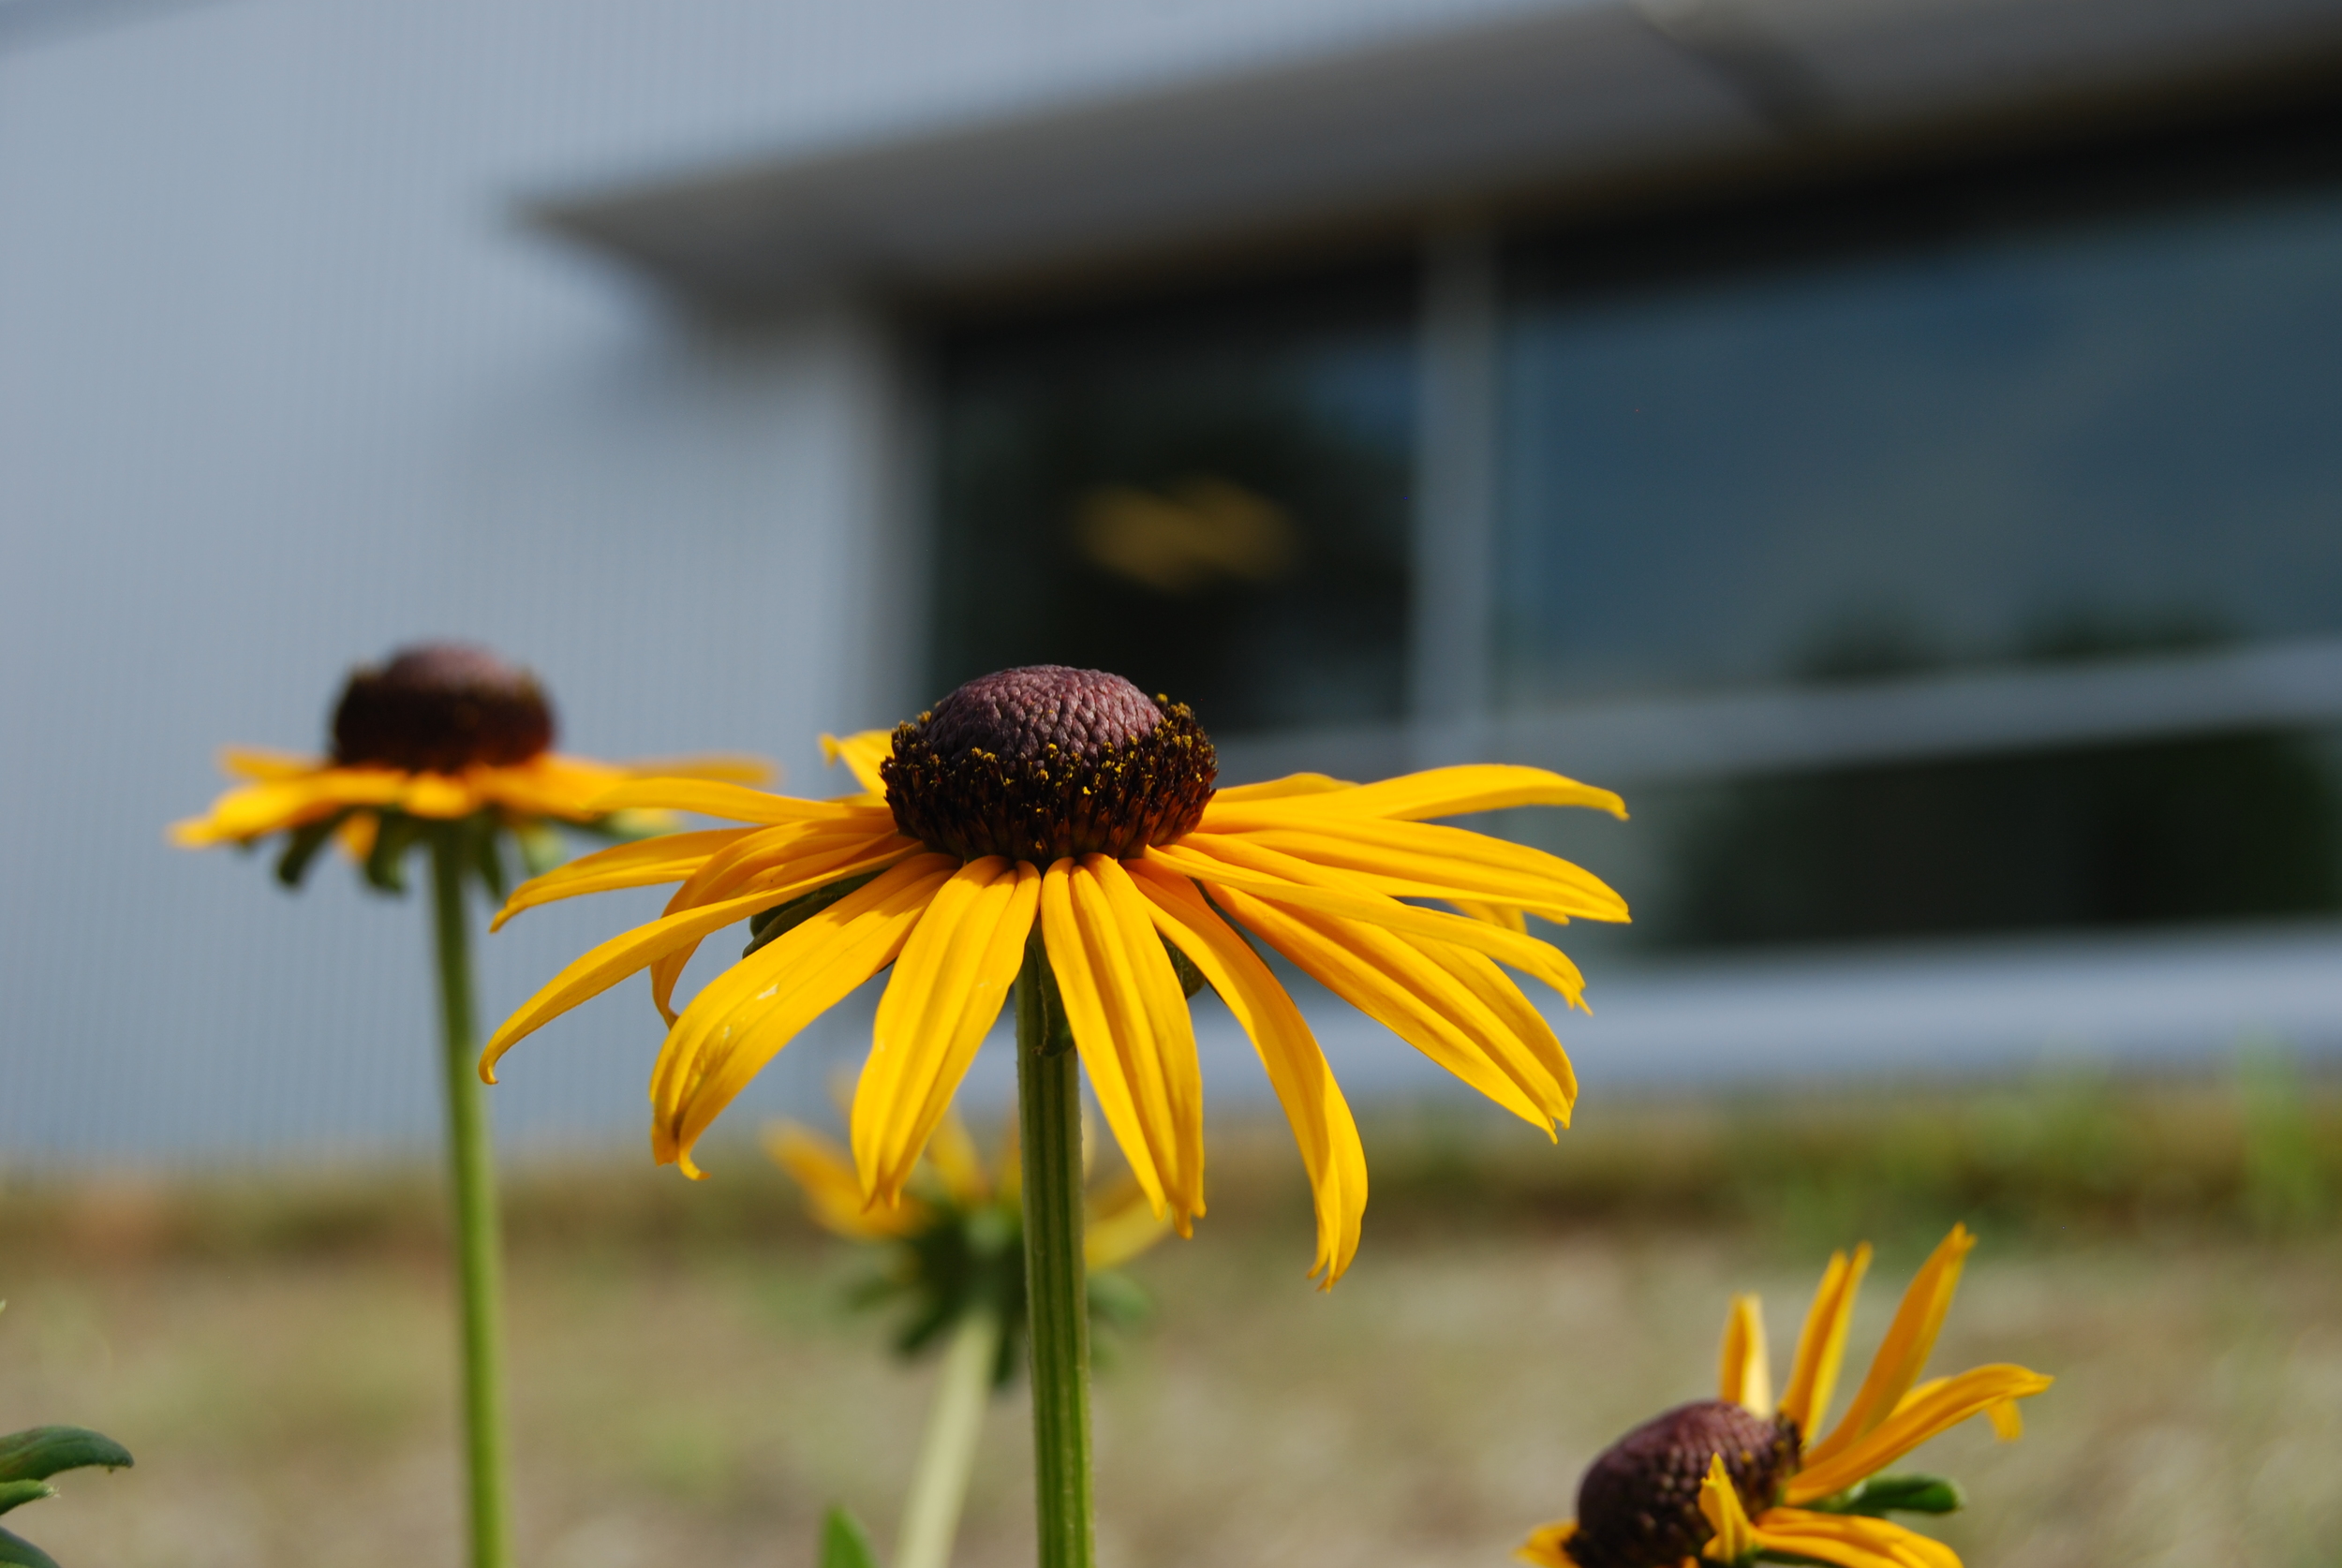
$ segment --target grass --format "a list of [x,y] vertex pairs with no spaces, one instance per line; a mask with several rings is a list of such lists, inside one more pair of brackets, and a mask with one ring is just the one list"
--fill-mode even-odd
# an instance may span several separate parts
[[[1424,1113],[1368,1129],[1376,1191],[1359,1266],[1330,1296],[1306,1288],[1307,1197],[1273,1129],[1215,1129],[1213,1209],[1193,1242],[1165,1244],[1134,1269],[1159,1304],[1152,1324],[1116,1344],[1100,1374],[1099,1446],[1105,1561],[1133,1568],[1188,1563],[1498,1564],[1529,1525],[1569,1512],[1578,1472],[1617,1432],[1668,1404],[1708,1393],[1727,1294],[1761,1289],[1781,1360],[1828,1249],[1868,1236],[1882,1248],[1854,1342],[1866,1354],[1910,1268],[1954,1217],[1983,1234],[1936,1365],[2019,1359],[2060,1377],[2014,1447],[1963,1429],[1927,1456],[1966,1482],[1977,1507],[1942,1527],[1971,1564],[2325,1563],[2342,1516],[2327,1457],[2342,1447],[2342,1234],[2334,1211],[2342,1101],[2258,1060],[2233,1084],[2145,1086],[2076,1076],[1967,1092],[1590,1107],[1558,1149],[1474,1117]],[[414,1172],[347,1171],[0,1188],[0,1427],[67,1418],[108,1429],[140,1455],[134,1472],[67,1478],[63,1497],[11,1518],[72,1568],[366,1568],[456,1559],[452,1340],[436,1188]],[[863,1259],[807,1229],[783,1181],[740,1146],[699,1187],[626,1162],[526,1166],[511,1189],[512,1375],[522,1561],[550,1568],[809,1563],[821,1508],[846,1500],[887,1540],[923,1414],[928,1369],[882,1355],[883,1327],[843,1305]],[[958,1560],[971,1568],[1030,1560],[1023,1412],[1012,1397],[994,1407]]]

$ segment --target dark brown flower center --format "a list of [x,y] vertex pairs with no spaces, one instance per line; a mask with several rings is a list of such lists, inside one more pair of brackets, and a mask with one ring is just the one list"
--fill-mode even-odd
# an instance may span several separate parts
[[1007,670],[969,682],[895,732],[893,755],[880,765],[888,801],[900,830],[939,851],[965,858],[997,854],[1046,865],[1062,856],[1100,852],[1121,858],[1192,831],[1213,791],[1217,764],[1212,746],[1187,708],[1146,694],[1124,678],[1102,672],[1045,665]]
[[1759,1417],[1734,1402],[1709,1399],[1678,1407],[1632,1430],[1596,1458],[1581,1481],[1578,1501],[1578,1530],[1566,1548],[1580,1568],[1669,1568],[1697,1554],[1714,1533],[1697,1502],[1712,1457],[1721,1455],[1743,1506],[1752,1516],[1771,1505],[1799,1461],[1800,1437],[1794,1421]]
[[454,773],[475,763],[500,765],[521,762],[548,749],[554,736],[554,717],[550,703],[533,676],[481,647],[436,642],[402,649],[381,667],[362,667],[352,673],[333,717],[334,760],[344,765],[383,765],[419,772]]

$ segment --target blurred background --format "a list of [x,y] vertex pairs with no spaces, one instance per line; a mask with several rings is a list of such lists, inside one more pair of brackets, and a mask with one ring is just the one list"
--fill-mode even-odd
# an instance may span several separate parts
[[[452,1553],[424,917],[329,871],[291,899],[254,862],[167,851],[161,826],[209,801],[221,743],[315,748],[346,668],[422,636],[488,641],[546,679],[571,750],[609,757],[758,749],[826,793],[814,736],[900,719],[973,673],[1041,659],[1108,667],[1193,704],[1234,782],[1308,766],[1359,777],[1464,759],[1539,763],[1625,792],[1633,822],[1534,812],[1486,824],[1580,859],[1626,893],[1632,927],[1564,932],[1596,1013],[1561,1023],[1587,1091],[1561,1150],[1482,1115],[1379,1028],[1303,997],[1369,1126],[1378,1194],[1356,1281],[1321,1304],[1299,1286],[1307,1227],[1250,1053],[1222,1013],[1201,1013],[1221,1174],[1204,1236],[1141,1265],[1166,1309],[1107,1381],[1112,1561],[1495,1561],[1621,1426],[1704,1388],[1727,1292],[1765,1284],[1784,1335],[1829,1249],[1871,1234],[1905,1265],[1956,1216],[1985,1229],[1967,1350],[2068,1373],[2024,1449],[1962,1453],[2014,1510],[1952,1525],[1973,1562],[2316,1561],[2342,1510],[2301,1458],[2342,1441],[2335,1066],[2342,1058],[2342,7],[2332,0],[0,0],[0,1426],[70,1416],[112,1429],[148,1462],[58,1507],[43,1541],[87,1562],[390,1563]],[[818,1118],[860,1050],[868,1001],[793,1045],[735,1113],[716,1193],[638,1170],[655,1017],[631,987],[568,1019],[511,1059],[495,1104],[514,1172],[526,1554],[556,1563],[808,1560],[814,1512],[841,1489],[885,1517],[924,1385],[859,1355],[875,1339],[744,1135],[777,1111]],[[496,1016],[651,898],[533,912],[485,949],[485,1007]],[[1017,1557],[1023,1440],[1005,1410],[970,1529],[971,1561]],[[1008,1074],[987,1058],[971,1100],[988,1117]]]

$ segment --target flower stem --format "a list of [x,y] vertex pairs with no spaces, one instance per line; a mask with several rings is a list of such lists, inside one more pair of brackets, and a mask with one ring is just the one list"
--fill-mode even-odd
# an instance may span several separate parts
[[996,1309],[982,1305],[963,1314],[942,1359],[926,1430],[897,1542],[894,1568],[946,1568],[978,1445],[985,1408],[999,1356],[1002,1323]]
[[509,1568],[504,1475],[504,1442],[500,1368],[500,1243],[491,1130],[482,1085],[478,1076],[469,942],[464,890],[467,866],[461,824],[449,823],[428,836],[432,854],[436,946],[441,1001],[448,1117],[448,1146],[457,1238],[472,1568]]
[[1037,937],[1030,945],[1017,988],[1017,1056],[1039,1568],[1092,1568],[1093,1540],[1079,1080],[1076,1057],[1061,1020],[1054,1027],[1044,1000],[1047,958]]

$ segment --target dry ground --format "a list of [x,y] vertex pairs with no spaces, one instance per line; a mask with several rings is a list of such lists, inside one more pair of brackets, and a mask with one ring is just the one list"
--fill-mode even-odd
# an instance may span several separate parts
[[[1282,1162],[1223,1161],[1222,1199],[1193,1242],[1167,1244],[1134,1269],[1160,1304],[1155,1322],[1114,1349],[1098,1384],[1104,1561],[1114,1566],[1499,1564],[1528,1526],[1569,1511],[1577,1472],[1603,1442],[1647,1413],[1709,1391],[1726,1296],[1761,1289],[1781,1360],[1841,1215],[1865,1196],[1816,1199],[1813,1182],[1741,1211],[1609,1202],[1575,1213],[1475,1198],[1504,1181],[1395,1154],[1391,1203],[1353,1276],[1328,1297],[1307,1288],[1305,1211]],[[448,1292],[418,1183],[347,1179],[194,1193],[119,1184],[0,1202],[0,1428],[62,1419],[99,1426],[137,1452],[135,1472],[65,1477],[65,1495],[9,1519],[71,1568],[388,1568],[458,1561]],[[540,1174],[518,1201],[510,1293],[521,1561],[530,1568],[808,1563],[822,1506],[844,1499],[888,1538],[930,1373],[882,1354],[882,1324],[842,1305],[858,1260],[785,1219],[778,1187],[748,1180],[694,1229],[699,1190],[578,1172]],[[1990,1216],[1935,1365],[2016,1359],[2058,1375],[2020,1445],[1996,1446],[1981,1424],[1939,1442],[1925,1459],[1964,1480],[1977,1506],[1941,1528],[1974,1568],[2329,1563],[2342,1526],[2342,1235],[2320,1223],[2277,1238],[2213,1213],[2148,1211],[2113,1221]],[[1014,1397],[996,1402],[958,1557],[965,1568],[1030,1561],[1023,1411]],[[1864,1220],[1883,1250],[1854,1342],[1863,1355],[1944,1215],[1917,1198]]]

